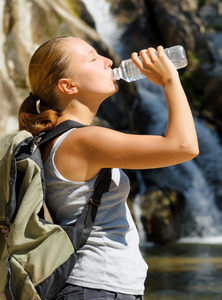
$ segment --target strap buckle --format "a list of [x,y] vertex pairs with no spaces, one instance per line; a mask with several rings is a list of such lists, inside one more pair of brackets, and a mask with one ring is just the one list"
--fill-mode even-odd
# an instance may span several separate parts
[[99,200],[95,200],[97,199],[90,198],[89,202],[90,202],[98,207],[101,205],[101,201]]
[[6,219],[5,221],[0,223],[0,232],[1,232],[3,236],[7,238],[9,236],[10,230],[10,225],[8,221]]

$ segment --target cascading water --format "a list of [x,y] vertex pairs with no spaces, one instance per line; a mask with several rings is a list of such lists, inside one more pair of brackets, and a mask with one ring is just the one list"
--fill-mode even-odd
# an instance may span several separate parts
[[[199,156],[195,159],[189,162],[166,168],[149,171],[150,177],[160,188],[168,188],[174,190],[183,194],[186,200],[186,215],[189,219],[189,222],[183,225],[186,229],[186,236],[194,237],[195,236],[209,237],[222,235],[222,213],[217,207],[216,202],[216,198],[222,198],[220,187],[222,186],[222,178],[221,174],[222,166],[222,148],[215,132],[210,129],[199,119],[195,117],[195,122],[199,140],[200,152]],[[163,134],[166,127],[168,114],[163,92],[161,88],[152,84],[147,80],[142,80],[135,83],[141,99],[140,105],[143,107],[143,113],[148,115],[149,122],[146,133],[159,134]],[[124,29],[119,27],[109,11],[110,5],[106,0],[82,0],[93,17],[96,23],[96,28],[102,39],[119,54],[121,55],[121,42],[119,39]],[[141,180],[141,188],[134,200],[135,215],[139,229],[142,228],[139,215],[140,211],[140,196],[145,190],[143,182]],[[144,234],[141,230],[141,237],[144,238]],[[136,174],[140,177],[140,171]]]
[[120,28],[117,23],[116,19],[114,18],[110,12],[110,3],[111,2],[102,0],[103,1],[86,0],[82,0],[82,2],[86,5],[87,9],[90,13],[94,19],[96,27],[96,29],[98,33],[104,42],[109,46],[114,49],[116,53],[121,54],[122,50],[122,44],[119,42],[120,40],[121,35],[124,30],[124,27]]
[[[195,159],[185,163],[157,170],[151,170],[149,173],[150,179],[156,183],[159,187],[171,189],[181,193],[185,196],[187,207],[186,216],[190,216],[188,224],[183,224],[191,236],[195,235],[206,236],[219,236],[222,232],[221,213],[217,207],[214,199],[221,196],[219,187],[222,185],[222,177],[220,174],[222,166],[221,158],[222,152],[222,148],[216,133],[211,130],[199,119],[195,118],[195,123],[199,139],[200,149],[200,155]],[[164,95],[161,88],[155,87],[150,83],[145,81],[136,82],[142,103],[143,110],[155,118],[150,120],[148,133],[157,134],[162,134],[166,126],[167,118],[167,111],[166,104],[164,100]],[[192,226],[192,231],[188,229],[188,226]]]

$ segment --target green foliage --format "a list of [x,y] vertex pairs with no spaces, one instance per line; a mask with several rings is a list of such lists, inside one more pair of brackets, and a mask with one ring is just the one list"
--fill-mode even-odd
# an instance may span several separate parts
[[204,87],[202,84],[198,84],[194,77],[192,77],[196,75],[193,75],[192,70],[193,70],[198,67],[201,63],[201,61],[197,58],[193,52],[188,52],[188,57],[189,67],[181,76],[181,80],[187,95],[189,99],[194,107],[201,110],[204,109],[204,99],[203,95]]
[[194,84],[193,76],[191,72],[189,71],[185,71],[181,77],[181,80],[186,93],[190,102],[191,102],[192,106],[198,109],[202,110],[204,105],[203,100],[203,87],[202,85]]
[[205,0],[198,0],[198,7],[200,7],[204,5],[205,4]]
[[79,17],[79,5],[80,7],[79,2],[78,0],[67,0],[68,5],[70,6],[71,10],[75,16]]
[[190,66],[196,66],[200,64],[201,63],[200,59],[197,58],[195,54],[196,53],[191,52],[193,51],[188,51],[187,55],[188,57],[188,61]]

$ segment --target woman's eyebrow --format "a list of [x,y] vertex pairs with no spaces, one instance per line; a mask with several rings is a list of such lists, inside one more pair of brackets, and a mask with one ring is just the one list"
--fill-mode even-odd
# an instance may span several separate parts
[[86,56],[86,58],[92,54],[97,54],[97,51],[94,49],[92,49]]

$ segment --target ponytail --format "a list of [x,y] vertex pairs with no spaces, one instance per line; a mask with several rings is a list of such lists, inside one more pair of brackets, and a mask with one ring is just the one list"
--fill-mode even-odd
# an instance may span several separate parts
[[38,99],[30,93],[30,95],[25,99],[20,108],[19,113],[19,130],[26,130],[30,132],[33,136],[37,136],[39,133],[48,131],[55,127],[58,119],[59,115],[58,111],[50,109],[46,109],[41,112],[41,108],[40,107],[40,112],[37,111],[37,106],[36,102]]
[[35,136],[42,132],[50,130],[57,125],[58,118],[61,114],[59,107],[58,96],[55,89],[60,78],[70,77],[74,74],[70,74],[69,67],[70,55],[67,49],[64,45],[65,41],[73,37],[67,36],[51,39],[38,48],[32,57],[29,66],[29,80],[32,92],[23,102],[20,108],[18,117],[19,121],[19,129],[22,130],[24,129],[30,132]]

